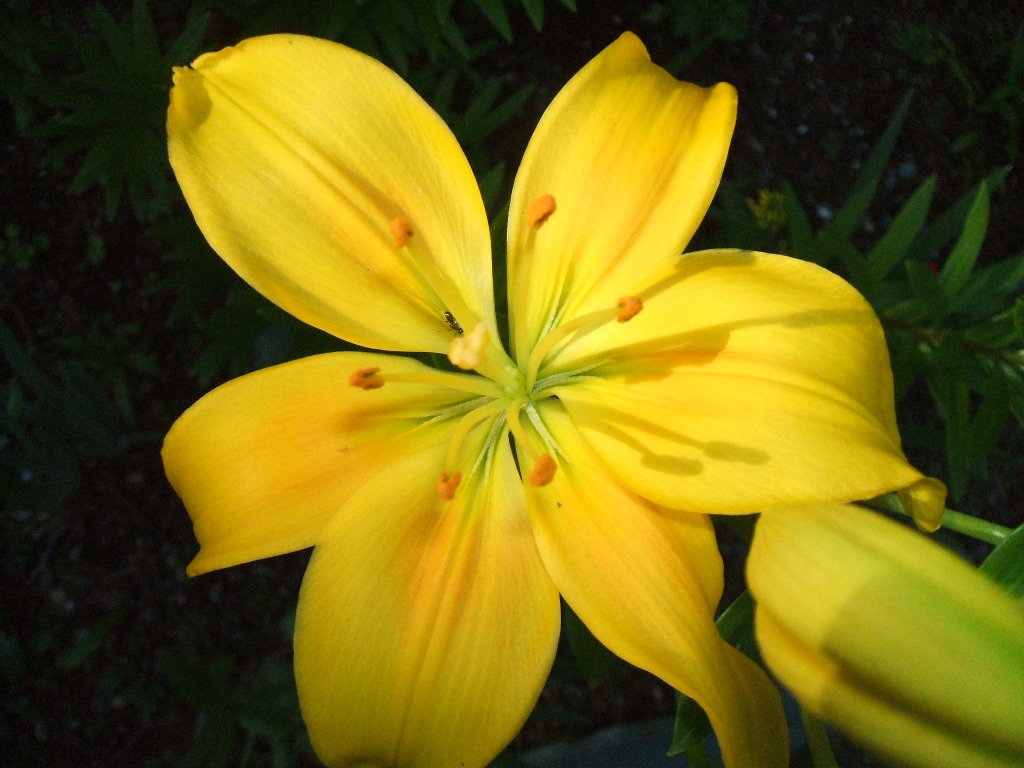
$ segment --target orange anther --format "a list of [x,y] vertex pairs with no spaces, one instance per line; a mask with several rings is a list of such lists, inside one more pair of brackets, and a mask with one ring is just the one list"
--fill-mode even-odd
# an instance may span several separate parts
[[355,370],[349,377],[349,384],[351,386],[366,390],[371,390],[380,388],[384,386],[384,379],[377,375],[380,370],[379,366]]
[[555,198],[550,194],[543,194],[529,203],[526,214],[528,226],[534,229],[538,228],[546,222],[551,215],[556,209],[556,205]]
[[621,323],[626,322],[636,316],[643,308],[643,302],[640,297],[632,296],[620,298],[616,305],[622,309],[617,316],[617,321]]
[[454,496],[457,488],[461,481],[462,475],[457,471],[453,473],[441,473],[438,479],[438,491],[441,497],[445,500],[451,500]]
[[532,470],[529,479],[530,484],[536,487],[541,487],[550,483],[554,477],[557,465],[553,458],[549,454],[545,453],[539,457]]
[[394,248],[399,249],[405,247],[407,240],[413,236],[413,231],[411,227],[407,222],[400,218],[393,218],[389,224],[389,231],[392,237]]

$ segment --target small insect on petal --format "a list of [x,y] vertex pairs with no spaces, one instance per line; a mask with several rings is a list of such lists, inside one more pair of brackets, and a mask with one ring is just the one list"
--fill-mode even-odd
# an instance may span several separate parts
[[383,387],[385,382],[383,378],[377,375],[380,371],[380,367],[371,367],[357,370],[350,375],[349,380],[350,387],[351,386],[366,390],[373,390]]
[[396,249],[404,248],[409,238],[413,237],[413,231],[411,227],[407,222],[400,218],[393,218],[389,224],[389,231],[392,237],[393,245]]
[[556,205],[555,198],[550,194],[543,194],[529,203],[526,214],[528,226],[533,229],[537,229],[544,224],[556,209]]
[[643,302],[640,297],[632,296],[620,298],[616,305],[622,309],[616,317],[618,322],[623,323],[628,321],[637,315],[643,308]]
[[451,329],[461,336],[464,332],[464,330],[450,311],[444,311],[444,317]]
[[541,487],[550,483],[554,477],[557,468],[557,464],[549,454],[545,453],[539,457],[532,470],[529,479],[530,484],[536,487]]
[[461,481],[462,477],[461,472],[457,471],[453,473],[441,473],[438,479],[438,491],[443,500],[451,500],[454,496],[457,488]]

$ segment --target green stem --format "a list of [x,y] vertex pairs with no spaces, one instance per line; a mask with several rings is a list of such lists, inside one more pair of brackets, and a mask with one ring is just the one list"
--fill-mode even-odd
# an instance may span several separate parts
[[1013,532],[1009,528],[947,508],[943,515],[942,525],[950,529],[997,546]]
[[801,705],[801,715],[807,738],[808,747],[814,768],[838,768],[823,722]]
[[[997,546],[1013,532],[1010,528],[964,513],[952,509],[946,508],[943,513],[942,526],[948,529]],[[899,502],[897,494],[891,493],[861,503],[865,506],[878,510],[908,514]]]

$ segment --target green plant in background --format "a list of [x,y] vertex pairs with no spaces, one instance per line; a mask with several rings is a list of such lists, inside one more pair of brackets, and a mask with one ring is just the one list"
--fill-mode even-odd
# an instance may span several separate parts
[[[266,0],[198,0],[187,10],[144,2],[96,3],[83,11],[24,0],[6,0],[0,34],[0,88],[24,143],[49,154],[51,174],[72,179],[85,212],[100,206],[153,266],[155,306],[170,306],[174,347],[191,352],[183,365],[202,386],[257,368],[338,347],[336,341],[295,322],[231,276],[205,245],[170,182],[164,147],[165,98],[170,64],[185,64],[197,52],[261,33],[298,30],[345,42],[385,61],[402,74],[453,127],[481,185],[500,262],[509,174],[502,159],[501,134],[532,101],[533,89],[499,68],[531,29],[541,30],[555,5],[574,8],[570,0],[372,0],[283,3]],[[1018,157],[1021,133],[1024,26],[1008,32],[980,14],[958,30],[909,25],[901,35],[897,80],[943,84],[918,119],[940,140],[936,146],[963,159],[962,198],[944,210],[932,210],[938,179],[925,179],[882,235],[860,232],[892,150],[893,132],[883,159],[872,158],[847,204],[824,226],[811,225],[795,186],[752,193],[744,181],[722,187],[713,214],[720,227],[703,235],[721,242],[795,253],[847,275],[865,293],[884,320],[904,414],[904,443],[950,480],[951,491],[969,507],[979,505],[990,482],[1020,471],[1022,396],[1022,255],[998,254],[984,244],[990,208],[1005,192],[1008,169],[999,169],[971,188],[987,169]],[[167,414],[166,389],[153,386],[167,362],[146,336],[153,324],[124,318],[130,299],[111,285],[107,286],[112,311],[84,317],[72,331],[58,324],[36,325],[22,341],[0,326],[0,357],[10,373],[0,384],[0,488],[5,538],[21,552],[33,540],[63,539],[82,519],[73,496],[90,474],[97,476],[140,441],[151,442]],[[191,746],[152,757],[152,765],[238,764],[290,766],[306,754],[286,658],[274,656],[262,667],[245,668],[214,653],[206,660],[183,628],[162,631],[159,672],[140,668],[148,649],[129,662],[115,657],[111,643],[144,636],[145,624],[125,620],[126,610],[104,606],[69,630],[46,608],[28,628],[0,614],[0,677],[18,691],[37,690],[36,701],[4,700],[0,741],[35,733],[14,760],[37,752],[31,739],[62,728],[43,702],[59,697],[71,675],[76,688],[144,715],[150,729],[170,696],[192,704],[196,736]],[[125,265],[110,234],[90,220],[80,250],[70,251],[53,229],[6,215],[0,246],[0,278],[14,285],[53,273],[73,277],[76,264],[118,271]],[[703,53],[752,33],[748,3],[651,2],[643,17],[665,36],[669,69],[679,74]],[[563,619],[569,650],[555,668],[581,669],[592,684],[621,667],[572,614]],[[981,568],[1020,596],[1024,534],[985,530],[996,548]],[[718,619],[722,636],[752,655],[752,605],[740,601]],[[703,715],[692,702],[682,704],[676,748],[698,748]],[[64,562],[53,600],[82,574]],[[125,711],[100,713],[87,727],[101,732]],[[574,712],[548,708],[532,718],[580,719]]]
[[717,44],[742,40],[748,35],[751,14],[750,5],[744,0],[695,0],[685,2],[671,1],[651,3],[647,13],[648,18],[657,26],[667,29],[675,41],[679,50],[664,64],[667,70],[674,73],[685,72],[697,57]]
[[72,156],[81,157],[69,189],[80,194],[97,185],[101,186],[108,216],[113,219],[126,191],[136,218],[142,222],[167,211],[170,189],[167,180],[164,143],[164,105],[169,67],[193,54],[206,32],[208,17],[204,14],[192,14],[182,34],[164,49],[159,41],[146,0],[135,0],[132,9],[119,21],[99,4],[85,12],[86,33],[65,30],[62,41],[75,53],[78,69],[54,81],[42,82],[37,96],[55,114],[36,129],[39,135],[56,141],[46,159],[57,166]]
[[869,247],[858,247],[853,241],[870,208],[911,102],[909,94],[893,117],[854,184],[852,192],[830,221],[815,233],[791,186],[784,186],[789,252],[843,272],[874,306],[888,331],[898,400],[907,394],[918,376],[923,377],[946,427],[946,474],[954,500],[962,498],[971,478],[985,478],[985,461],[997,442],[1011,412],[1019,424],[1024,424],[1024,340],[1020,328],[1020,291],[1024,281],[1024,253],[992,260],[982,268],[978,264],[988,222],[990,189],[999,189],[1009,169],[999,169],[929,223],[928,217],[937,179],[926,178],[895,217],[888,231]]
[[0,246],[0,269],[10,266],[23,272],[29,270],[36,254],[49,248],[50,242],[49,238],[45,235],[37,233],[29,237],[24,237],[19,226],[9,223],[4,226]]
[[45,520],[58,513],[79,484],[84,460],[115,456],[142,438],[132,433],[115,400],[111,398],[108,387],[78,360],[62,365],[56,379],[44,373],[30,358],[9,328],[0,321],[0,354],[14,375],[0,386],[3,410],[0,414],[0,461],[6,510],[28,517],[39,515]]
[[[1011,39],[1007,35],[1004,21],[966,13],[963,29],[944,31],[921,24],[910,24],[903,30],[898,46],[912,63],[900,69],[903,79],[914,80],[917,70],[943,81],[946,103],[939,105],[938,116],[933,113],[924,117],[940,135],[945,132],[942,120],[950,114],[957,114],[957,128],[948,149],[957,154],[978,148],[995,158],[1015,163],[1021,156],[1021,143],[1024,133],[1024,23],[1019,23]],[[950,39],[954,33],[960,42]]]

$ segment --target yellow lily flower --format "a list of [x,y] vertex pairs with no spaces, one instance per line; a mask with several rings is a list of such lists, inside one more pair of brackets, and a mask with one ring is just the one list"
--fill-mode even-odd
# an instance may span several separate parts
[[755,621],[758,641],[769,668],[812,712],[896,764],[926,768],[1021,768],[1024,764],[1024,608],[1000,588],[950,552],[901,525],[855,506],[821,506],[810,508],[773,510],[760,516],[747,565],[748,584],[757,602]]
[[818,267],[776,255],[714,250],[680,257],[717,189],[736,117],[736,93],[725,83],[709,89],[679,82],[651,62],[640,40],[626,33],[582,69],[557,96],[535,130],[513,188],[508,229],[508,292],[511,351],[503,350],[495,317],[488,222],[469,163],[443,121],[392,70],[345,46],[291,34],[254,38],[176,70],[168,117],[170,160],[196,220],[214,249],[250,284],[292,315],[351,343],[392,352],[442,352],[467,373],[439,371],[403,356],[347,351],[292,362],[232,380],[198,401],[171,428],[162,449],[167,475],[189,511],[201,546],[190,575],[315,545],[300,595],[295,634],[295,667],[302,711],[318,756],[337,766],[482,766],[513,738],[535,703],[554,657],[559,630],[559,593],[608,648],[696,699],[710,716],[729,766],[783,766],[787,738],[777,691],[759,668],[720,640],[712,620],[724,577],[708,513],[747,513],[774,505],[860,499],[923,481],[900,452],[884,338],[871,309],[849,285]]

